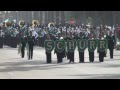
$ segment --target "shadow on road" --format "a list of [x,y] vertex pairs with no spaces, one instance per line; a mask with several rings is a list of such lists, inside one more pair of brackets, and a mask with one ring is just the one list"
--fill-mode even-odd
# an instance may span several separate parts
[[18,67],[7,67],[3,69],[0,69],[0,72],[8,72],[21,71],[25,71],[38,70],[49,70],[59,68],[65,68],[67,67],[62,67],[56,66],[58,67],[53,66],[49,65],[51,66],[32,66],[26,67],[22,66]]
[[[43,61],[37,60],[33,60],[27,61],[29,60],[25,61],[15,62],[10,62],[0,63],[0,67],[4,67],[2,66],[6,67],[4,69],[0,69],[0,72],[8,72],[19,71],[23,71],[38,70],[48,70],[60,68],[72,68],[72,66],[66,67],[63,65],[68,65],[79,64],[77,65],[81,64],[80,65],[85,63],[79,63],[77,62],[69,64],[70,63],[66,62],[58,64],[58,63],[54,61],[54,62],[51,63],[53,64],[48,64],[47,65],[46,60],[41,60]],[[91,63],[89,62],[84,62],[87,63],[93,64],[96,63],[100,63],[98,62]]]
[[101,74],[99,75],[95,75],[89,79],[120,79],[120,74]]
[[0,72],[9,72],[18,71],[22,71],[37,70],[47,70],[59,68],[70,68],[68,67],[63,67],[63,65],[71,65],[67,63],[62,63],[58,64],[55,62],[51,63],[53,64],[48,64],[42,61],[38,61],[34,60],[35,61],[29,61],[15,62],[10,62],[2,63],[1,62],[0,67],[2,66],[6,66],[5,67],[4,69],[0,69]]
[[78,79],[82,78],[83,79],[120,79],[120,74],[81,74],[79,75],[62,75],[65,76],[71,76]]

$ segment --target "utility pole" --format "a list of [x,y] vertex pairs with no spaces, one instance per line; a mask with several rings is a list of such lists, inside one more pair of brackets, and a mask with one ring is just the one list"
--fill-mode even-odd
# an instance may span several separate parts
[[61,11],[59,11],[59,20],[60,18],[59,22],[61,25]]
[[16,17],[16,22],[18,22],[18,11],[15,11]]
[[32,13],[32,21],[34,18],[34,11],[30,12]]
[[115,24],[115,12],[113,10],[112,12],[113,16],[112,14],[113,18],[113,27]]
[[42,11],[42,23],[45,24],[45,11]]
[[40,22],[40,11],[38,11],[38,19]]
[[56,11],[54,11],[54,21],[56,24]]

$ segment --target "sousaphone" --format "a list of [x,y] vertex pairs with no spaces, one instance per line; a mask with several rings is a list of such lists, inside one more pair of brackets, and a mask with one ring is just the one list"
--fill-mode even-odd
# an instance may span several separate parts
[[51,26],[55,26],[55,23],[54,22],[50,22],[48,25],[49,29],[50,27]]
[[8,21],[9,22],[5,22],[5,26],[8,27],[12,25],[12,22]]
[[32,23],[33,26],[39,26],[40,24],[38,20],[33,20]]
[[21,27],[25,25],[25,21],[24,20],[20,20],[19,23],[20,28]]

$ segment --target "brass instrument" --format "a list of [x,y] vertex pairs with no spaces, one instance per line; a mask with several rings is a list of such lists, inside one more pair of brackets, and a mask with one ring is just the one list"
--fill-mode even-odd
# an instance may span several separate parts
[[5,27],[5,22],[3,22],[2,25],[3,26]]
[[38,20],[33,20],[32,23],[33,26],[39,26],[40,24]]
[[5,22],[5,26],[8,27],[12,25],[12,22],[8,21],[10,22]]
[[51,22],[48,24],[49,29],[51,25],[54,26],[55,26],[55,23]]
[[20,28],[21,27],[25,25],[25,21],[24,20],[20,20],[19,23]]

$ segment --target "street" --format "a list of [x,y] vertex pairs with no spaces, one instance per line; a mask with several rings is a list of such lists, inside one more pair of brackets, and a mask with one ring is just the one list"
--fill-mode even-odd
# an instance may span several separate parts
[[108,51],[106,59],[105,57],[105,62],[101,63],[99,61],[97,51],[95,51],[95,62],[93,63],[89,63],[89,58],[88,51],[86,48],[85,55],[85,63],[78,63],[79,61],[78,51],[76,49],[75,54],[75,63],[73,63],[69,64],[69,61],[65,59],[64,59],[63,63],[59,64],[57,64],[56,54],[55,56],[53,51],[52,54],[52,64],[46,64],[46,59],[45,52],[44,48],[36,47],[34,48],[33,59],[34,60],[27,60],[27,56],[26,53],[28,52],[25,52],[25,57],[23,60],[18,54],[18,50],[16,49],[5,46],[4,47],[3,49],[0,49],[0,79],[120,79],[120,51],[114,51],[114,59],[110,59],[109,53],[109,49]]

